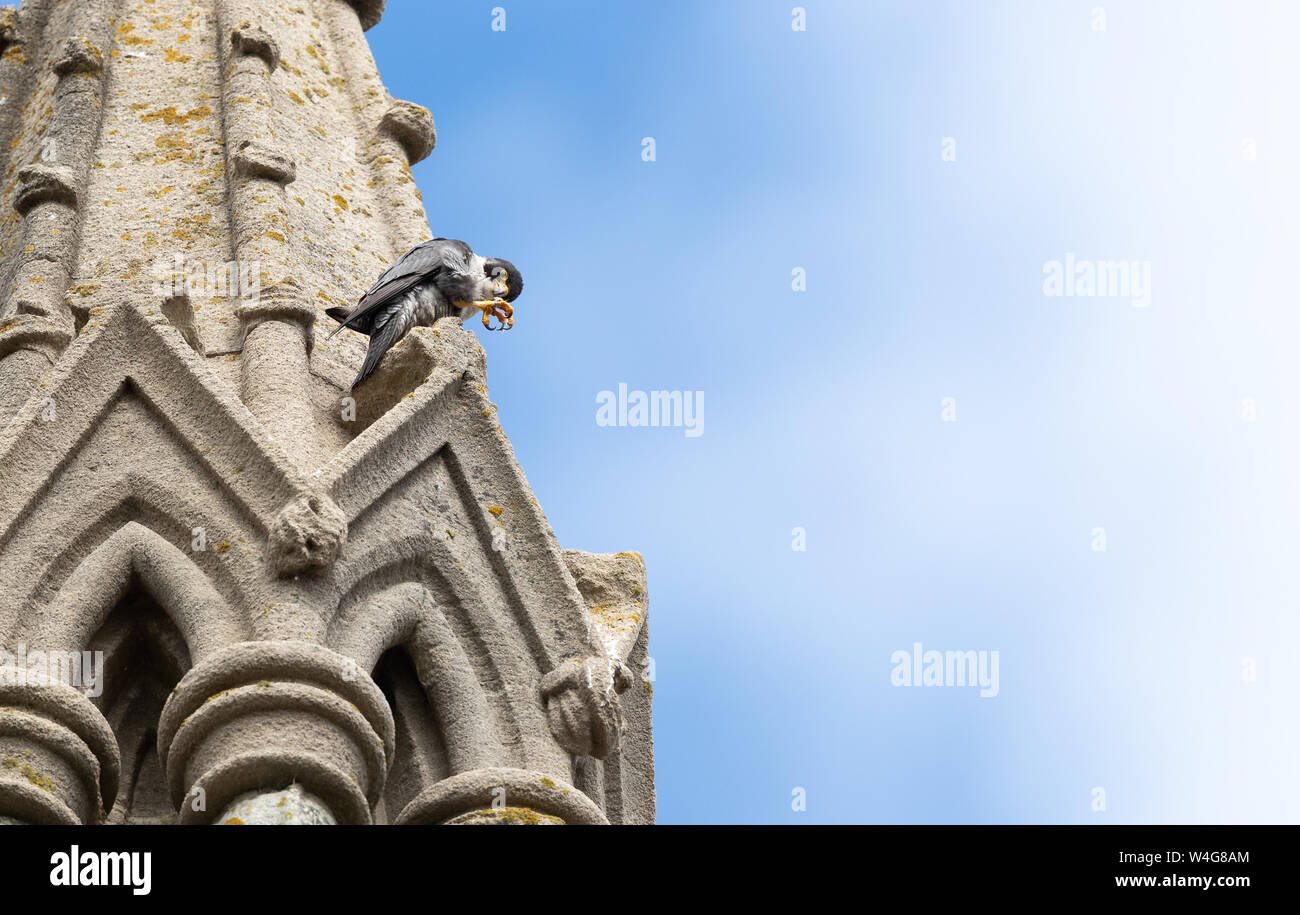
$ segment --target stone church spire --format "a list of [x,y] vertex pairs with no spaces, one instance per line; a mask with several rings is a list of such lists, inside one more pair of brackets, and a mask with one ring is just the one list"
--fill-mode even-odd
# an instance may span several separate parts
[[654,808],[644,569],[637,553],[599,555],[561,550],[517,463],[488,396],[483,349],[454,319],[412,332],[354,394],[348,390],[365,345],[353,332],[325,340],[325,308],[351,304],[399,254],[432,234],[409,168],[435,149],[430,111],[387,95],[362,32],[381,20],[383,0],[29,0],[0,12],[0,188],[0,820],[39,823],[240,823],[298,818],[320,823],[653,822]]

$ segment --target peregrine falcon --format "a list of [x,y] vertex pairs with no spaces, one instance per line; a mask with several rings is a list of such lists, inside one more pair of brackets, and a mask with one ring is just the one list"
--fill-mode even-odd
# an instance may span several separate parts
[[[414,325],[432,326],[441,317],[457,315],[462,322],[479,309],[486,328],[505,330],[513,325],[513,309],[509,304],[522,292],[523,280],[515,265],[503,259],[483,257],[474,253],[464,241],[436,238],[413,247],[385,272],[351,310],[340,306],[325,312],[341,324],[328,336],[332,337],[346,326],[371,337],[363,366],[352,384],[353,389],[373,373],[384,353],[404,337]],[[501,324],[493,328],[489,318],[496,317]]]

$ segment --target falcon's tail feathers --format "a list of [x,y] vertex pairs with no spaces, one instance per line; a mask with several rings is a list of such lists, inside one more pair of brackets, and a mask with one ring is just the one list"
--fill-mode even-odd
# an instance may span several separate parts
[[328,335],[326,339],[330,339],[344,328],[349,315],[350,309],[341,306],[337,306],[326,310],[326,315],[340,323],[337,327]]
[[367,353],[360,371],[352,384],[353,390],[374,372],[384,354],[401,339],[405,332],[401,320],[391,319],[386,321],[380,326],[372,329]]

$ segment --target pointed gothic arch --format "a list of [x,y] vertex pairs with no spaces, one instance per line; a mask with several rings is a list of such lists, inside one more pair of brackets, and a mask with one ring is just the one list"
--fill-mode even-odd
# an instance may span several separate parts
[[37,640],[69,650],[83,649],[135,583],[161,606],[181,634],[192,661],[198,663],[212,651],[246,637],[247,629],[203,573],[187,555],[140,522],[130,521],[107,538],[79,563],[63,584],[40,619],[40,629],[26,635],[34,645]]

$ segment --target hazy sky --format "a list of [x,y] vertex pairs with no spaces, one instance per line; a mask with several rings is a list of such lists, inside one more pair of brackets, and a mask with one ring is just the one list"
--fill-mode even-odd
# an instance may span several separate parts
[[[563,546],[599,551],[641,550],[648,564],[660,822],[999,822],[1294,821],[1300,814],[1297,663],[1300,429],[1296,256],[1299,228],[1294,4],[1139,2],[807,2],[800,32],[788,0],[628,3],[521,0],[439,3],[393,0],[369,37],[388,89],[433,111],[439,146],[415,171],[434,230],[518,263],[527,282],[511,333],[481,334],[500,420]],[[681,392],[703,413],[698,430],[598,426],[597,397],[619,387]],[[997,696],[967,686],[897,687],[899,661],[921,650],[997,653]],[[1112,295],[1083,295],[1087,273],[1114,268]],[[1073,295],[1047,295],[1044,281],[1069,267]],[[505,31],[491,29],[496,5],[506,9]]]

